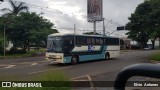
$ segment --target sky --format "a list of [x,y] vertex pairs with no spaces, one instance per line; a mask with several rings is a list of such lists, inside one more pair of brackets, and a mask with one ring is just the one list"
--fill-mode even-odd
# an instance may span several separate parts
[[[55,28],[57,28],[58,29],[60,33],[73,33],[74,31],[74,23],[76,26],[76,32],[79,33],[89,32],[93,31],[93,23],[91,23],[87,22],[87,0],[14,0],[12,0],[17,2],[15,3],[19,2],[17,1],[26,2],[28,7],[29,7],[29,11],[34,12],[35,12],[48,19],[55,24]],[[139,4],[143,2],[145,0],[103,0],[103,16],[105,19],[105,23],[107,35],[123,37],[126,37],[125,33],[128,31],[116,31],[116,27],[120,26],[124,26],[128,21],[129,23],[128,16],[129,18],[132,12],[133,14],[135,10],[138,5]],[[5,8],[10,8],[10,5],[8,4],[8,0],[4,0],[4,2],[0,4],[0,9]],[[97,22],[97,31],[98,33],[102,33],[103,27],[102,28],[103,24],[102,22]]]

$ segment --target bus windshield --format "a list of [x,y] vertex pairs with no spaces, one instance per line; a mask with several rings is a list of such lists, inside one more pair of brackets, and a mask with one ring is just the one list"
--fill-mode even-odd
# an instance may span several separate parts
[[62,46],[63,42],[62,37],[49,37],[47,41],[47,52],[63,52],[63,47]]

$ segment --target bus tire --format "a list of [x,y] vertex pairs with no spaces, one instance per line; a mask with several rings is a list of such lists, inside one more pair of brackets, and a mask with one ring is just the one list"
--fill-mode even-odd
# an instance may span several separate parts
[[78,64],[78,56],[74,55],[75,56],[72,56],[71,60],[71,64],[74,65]]
[[105,55],[105,60],[109,60],[110,56],[111,55],[107,52]]

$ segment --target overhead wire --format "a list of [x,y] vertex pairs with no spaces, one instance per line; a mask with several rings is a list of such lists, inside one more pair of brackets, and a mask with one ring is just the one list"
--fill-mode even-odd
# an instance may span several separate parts
[[[44,14],[44,12],[42,12],[42,10],[44,10],[49,11],[54,13],[59,14],[66,16],[72,16],[70,15],[75,16],[77,16],[77,14],[73,13],[70,13],[62,11],[55,9],[54,9],[47,7],[37,5],[22,1],[14,0],[16,2],[22,2],[29,6],[34,7],[41,9],[41,13],[42,14]],[[122,25],[116,22],[115,22],[112,20],[105,19],[105,23],[106,22],[108,23],[104,26],[107,26],[107,24],[111,24],[117,26],[122,26]],[[74,30],[74,28],[68,27],[57,27],[57,29],[63,29],[70,30]],[[86,27],[86,28],[82,30],[83,29],[79,29],[77,30],[86,31],[93,31],[91,30],[87,30],[89,29],[86,30],[87,27]],[[88,17],[86,16],[88,15],[80,15],[78,16],[82,16],[84,18]],[[105,31],[108,33],[112,33],[114,32]],[[98,28],[104,27],[102,26],[98,26]],[[107,27],[108,29],[113,30],[113,29]],[[102,30],[96,30],[99,31],[104,31]],[[92,28],[90,27],[88,27],[88,28]]]

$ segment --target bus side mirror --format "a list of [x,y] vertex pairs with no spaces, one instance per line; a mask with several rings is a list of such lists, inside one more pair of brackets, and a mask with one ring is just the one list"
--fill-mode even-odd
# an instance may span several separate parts
[[119,73],[115,81],[114,85],[114,89],[117,90],[125,90],[125,86],[127,81],[130,77],[137,76],[149,77],[154,78],[160,78],[160,65],[152,64],[135,64],[137,65],[132,65],[125,68]]

